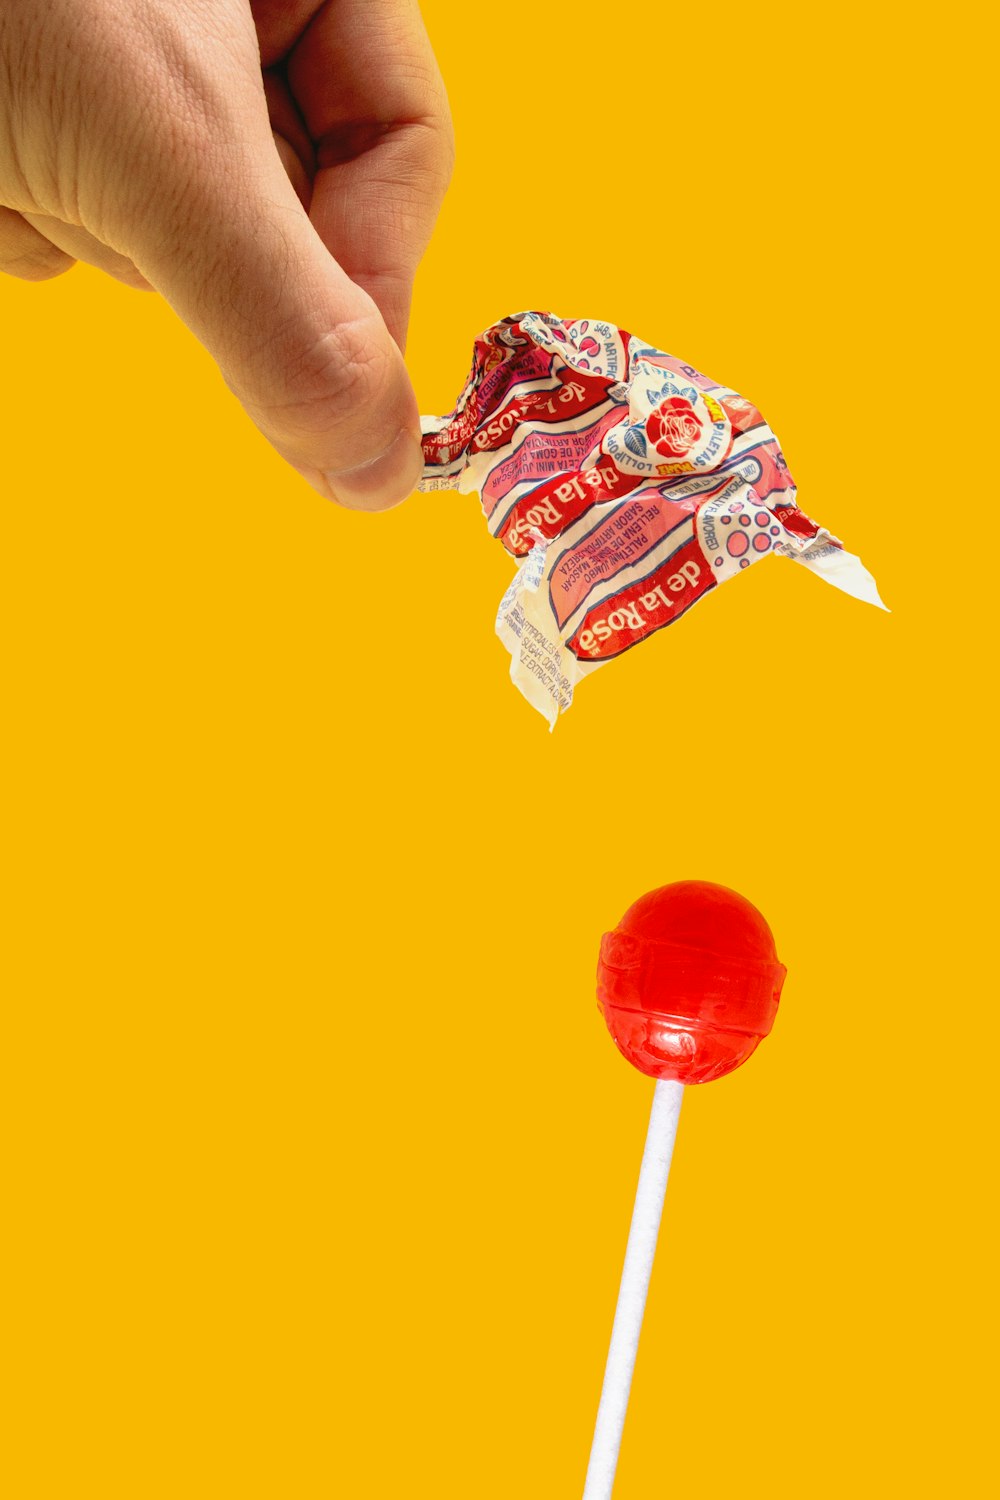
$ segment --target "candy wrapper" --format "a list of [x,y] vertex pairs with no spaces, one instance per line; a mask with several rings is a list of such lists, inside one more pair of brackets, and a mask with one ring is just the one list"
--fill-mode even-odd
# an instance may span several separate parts
[[795,486],[775,437],[753,404],[684,363],[606,322],[527,312],[499,321],[476,340],[471,373],[452,414],[422,420],[425,469],[420,489],[478,491],[490,530],[518,562],[517,572],[500,605],[495,628],[511,655],[511,677],[521,692],[551,723],[569,706],[579,679],[674,622],[709,591],[772,552],[792,558],[857,598],[882,606],[874,581],[857,558],[797,507]]

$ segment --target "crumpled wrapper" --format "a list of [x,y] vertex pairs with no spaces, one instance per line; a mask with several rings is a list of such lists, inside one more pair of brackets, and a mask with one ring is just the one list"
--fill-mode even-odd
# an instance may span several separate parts
[[478,492],[490,531],[517,560],[517,571],[500,605],[495,628],[511,655],[511,678],[553,727],[582,677],[681,618],[697,601],[762,558],[776,553],[800,563],[851,595],[884,608],[872,577],[836,538],[805,515],[796,505],[796,488],[776,438],[752,403],[689,365],[606,322],[529,312],[503,319],[476,339],[471,371],[453,413],[422,419],[425,470],[420,489]]

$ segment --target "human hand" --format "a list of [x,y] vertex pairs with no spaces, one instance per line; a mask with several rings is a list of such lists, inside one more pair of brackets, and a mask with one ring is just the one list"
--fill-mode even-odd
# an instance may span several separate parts
[[417,405],[402,359],[413,282],[451,172],[452,140],[447,98],[414,0],[45,0],[4,0],[0,7],[0,269],[30,280],[45,280],[83,259],[134,286],[160,290],[216,359],[228,384],[274,447],[322,493],[357,508],[380,510],[405,498],[415,486],[422,466]]

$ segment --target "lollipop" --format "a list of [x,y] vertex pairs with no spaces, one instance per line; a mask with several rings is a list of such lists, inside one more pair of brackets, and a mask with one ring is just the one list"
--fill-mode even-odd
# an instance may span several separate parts
[[657,1081],[635,1202],[583,1499],[610,1500],[614,1479],[684,1085],[707,1082],[725,1075],[745,1061],[772,1027],[786,970],[777,958],[773,937],[764,918],[747,899],[719,885],[685,880],[648,893],[631,906],[616,929],[603,937],[598,968],[598,1000],[616,1045],[630,1063]]

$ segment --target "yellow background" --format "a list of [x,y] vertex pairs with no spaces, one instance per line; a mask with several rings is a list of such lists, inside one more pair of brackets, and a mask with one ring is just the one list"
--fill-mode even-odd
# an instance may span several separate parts
[[1,285],[3,746],[3,1336],[8,1377],[0,1486],[16,1500],[38,1497],[577,1497],[583,1478],[652,1086],[618,1058],[592,1001],[598,935],[647,887],[691,875],[735,885],[770,917],[789,976],[776,1030],[748,1068],[686,1099],[615,1498],[985,1495],[993,1271],[987,1238],[995,1077],[995,916],[980,889],[993,873],[991,701],[994,356],[986,338],[976,219],[989,152],[976,117],[982,42],[969,11],[925,30],[906,7],[732,8],[579,4],[466,8],[439,0],[425,7],[457,118],[458,172],[417,289],[409,359],[423,411],[452,406],[478,329],[523,306],[611,318],[728,382],[759,404],[783,441],[805,508],[865,559],[894,613],[866,608],[784,561],[769,561],[585,683],[554,736],[514,690],[491,622],[510,567],[470,497],[426,496],[382,518],[343,513],[313,496],[253,431],[204,354],[165,306],[80,268],[49,286]]

